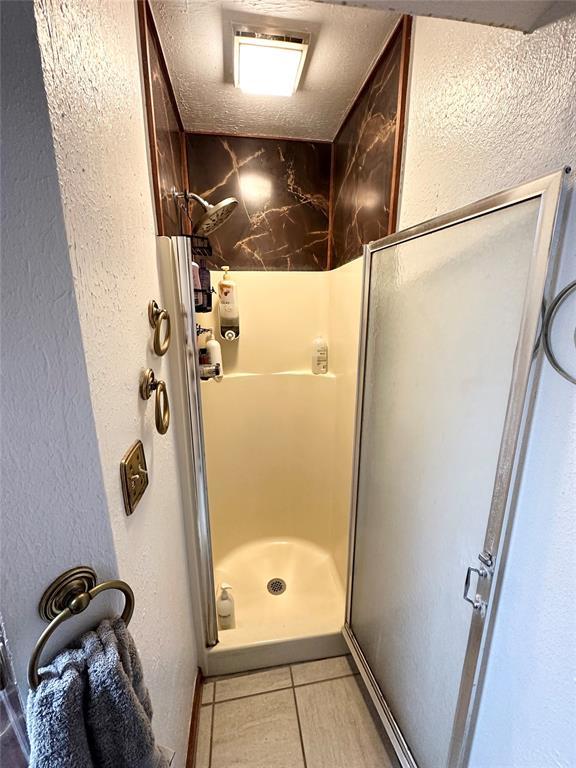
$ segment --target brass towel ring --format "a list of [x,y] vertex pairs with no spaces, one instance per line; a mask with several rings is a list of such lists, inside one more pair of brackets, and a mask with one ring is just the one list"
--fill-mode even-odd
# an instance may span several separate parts
[[165,382],[161,380],[157,380],[153,370],[149,368],[143,372],[140,383],[140,395],[142,399],[147,400],[152,396],[152,392],[156,391],[155,406],[155,422],[157,431],[161,434],[165,434],[169,428],[170,418],[170,412],[168,396]]
[[[153,345],[154,352],[159,356],[163,356],[168,350],[171,338],[171,325],[170,316],[166,309],[160,308],[154,299],[149,302],[148,309],[148,316],[151,327],[154,328]],[[161,332],[163,321],[166,325],[165,335],[163,340],[161,340]]]
[[94,597],[107,590],[116,589],[122,592],[125,597],[125,605],[121,617],[127,626],[133,614],[134,606],[134,595],[132,589],[126,582],[118,580],[110,580],[97,585],[95,570],[86,566],[79,566],[62,573],[45,591],[39,603],[39,613],[44,620],[51,622],[41,635],[36,644],[28,664],[28,679],[29,687],[33,689],[37,688],[40,681],[38,671],[39,661],[43,650],[48,640],[57,628],[66,620],[84,611]]

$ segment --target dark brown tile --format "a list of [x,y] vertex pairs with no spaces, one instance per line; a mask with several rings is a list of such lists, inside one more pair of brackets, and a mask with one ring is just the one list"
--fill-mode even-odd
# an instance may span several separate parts
[[401,55],[401,38],[399,34],[386,56],[377,66],[360,97],[349,114],[334,143],[332,251],[331,268],[336,268],[362,255],[362,244],[384,237],[388,233],[394,152],[397,124],[397,105],[400,75]]
[[[233,215],[210,239],[213,251],[213,261],[209,266],[214,269],[228,264],[234,270],[322,270],[327,268],[328,225],[331,149],[329,144],[285,140],[186,134],[190,189],[214,203],[232,195],[241,203]],[[197,216],[201,212],[196,205],[191,212]]]

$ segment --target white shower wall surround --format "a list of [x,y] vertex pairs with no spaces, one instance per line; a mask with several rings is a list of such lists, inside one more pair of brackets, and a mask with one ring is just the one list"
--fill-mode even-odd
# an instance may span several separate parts
[[[410,91],[400,212],[401,229],[480,198],[556,170],[568,163],[576,168],[576,45],[576,13],[530,35],[462,23],[416,18],[413,36]],[[576,742],[574,738],[574,694],[576,631],[572,581],[565,576],[576,572],[576,521],[572,504],[576,494],[576,388],[544,364],[542,372],[514,529],[470,764],[471,768],[547,768],[576,765]],[[560,246],[561,260],[557,283],[559,289],[576,276],[576,207],[573,172],[568,178],[570,191]],[[557,320],[554,333],[555,348],[566,364],[574,364],[573,316],[568,308]]]
[[[202,394],[211,525],[216,581],[233,583],[239,629],[220,633],[218,651],[257,642],[337,634],[343,624],[352,466],[352,454],[361,288],[362,259],[358,259],[332,272],[233,272],[240,302],[240,340],[232,342],[221,340],[225,375],[223,382],[207,381],[201,385]],[[329,343],[329,374],[315,375],[311,373],[312,341],[322,335]],[[286,594],[275,598],[266,592],[266,582],[275,575],[288,580]],[[197,316],[203,326],[217,328],[217,304],[212,314]],[[212,282],[216,285],[222,273],[212,272]]]

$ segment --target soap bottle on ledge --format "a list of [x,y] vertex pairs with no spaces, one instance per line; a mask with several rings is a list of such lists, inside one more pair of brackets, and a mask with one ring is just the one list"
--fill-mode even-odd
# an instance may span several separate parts
[[224,274],[218,285],[220,333],[223,339],[230,341],[238,340],[239,334],[239,314],[236,283],[228,277],[229,267],[224,265],[223,270]]
[[235,628],[235,608],[233,598],[229,592],[233,588],[227,583],[223,582],[220,587],[220,592],[216,603],[218,619],[218,626],[220,630],[232,629]]

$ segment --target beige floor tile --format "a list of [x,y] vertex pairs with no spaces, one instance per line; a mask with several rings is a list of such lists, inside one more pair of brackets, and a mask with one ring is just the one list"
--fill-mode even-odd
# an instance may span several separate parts
[[304,768],[293,690],[289,689],[217,704],[214,709],[214,723],[211,768],[296,768]]
[[307,764],[307,768],[392,768],[393,764],[381,739],[379,733],[360,691],[356,676],[352,676],[334,680],[296,688],[296,695]]
[[292,672],[295,685],[299,685],[355,674],[349,656],[342,656],[322,660],[292,665]]
[[212,719],[212,706],[201,707],[198,734],[198,739],[196,751],[196,759],[195,768],[209,768],[210,756],[211,729]]
[[280,667],[260,672],[217,680],[215,686],[215,701],[219,702],[227,700],[285,688],[291,686],[290,672],[289,667]]
[[203,684],[202,695],[202,704],[212,703],[214,695],[214,682],[206,682]]

